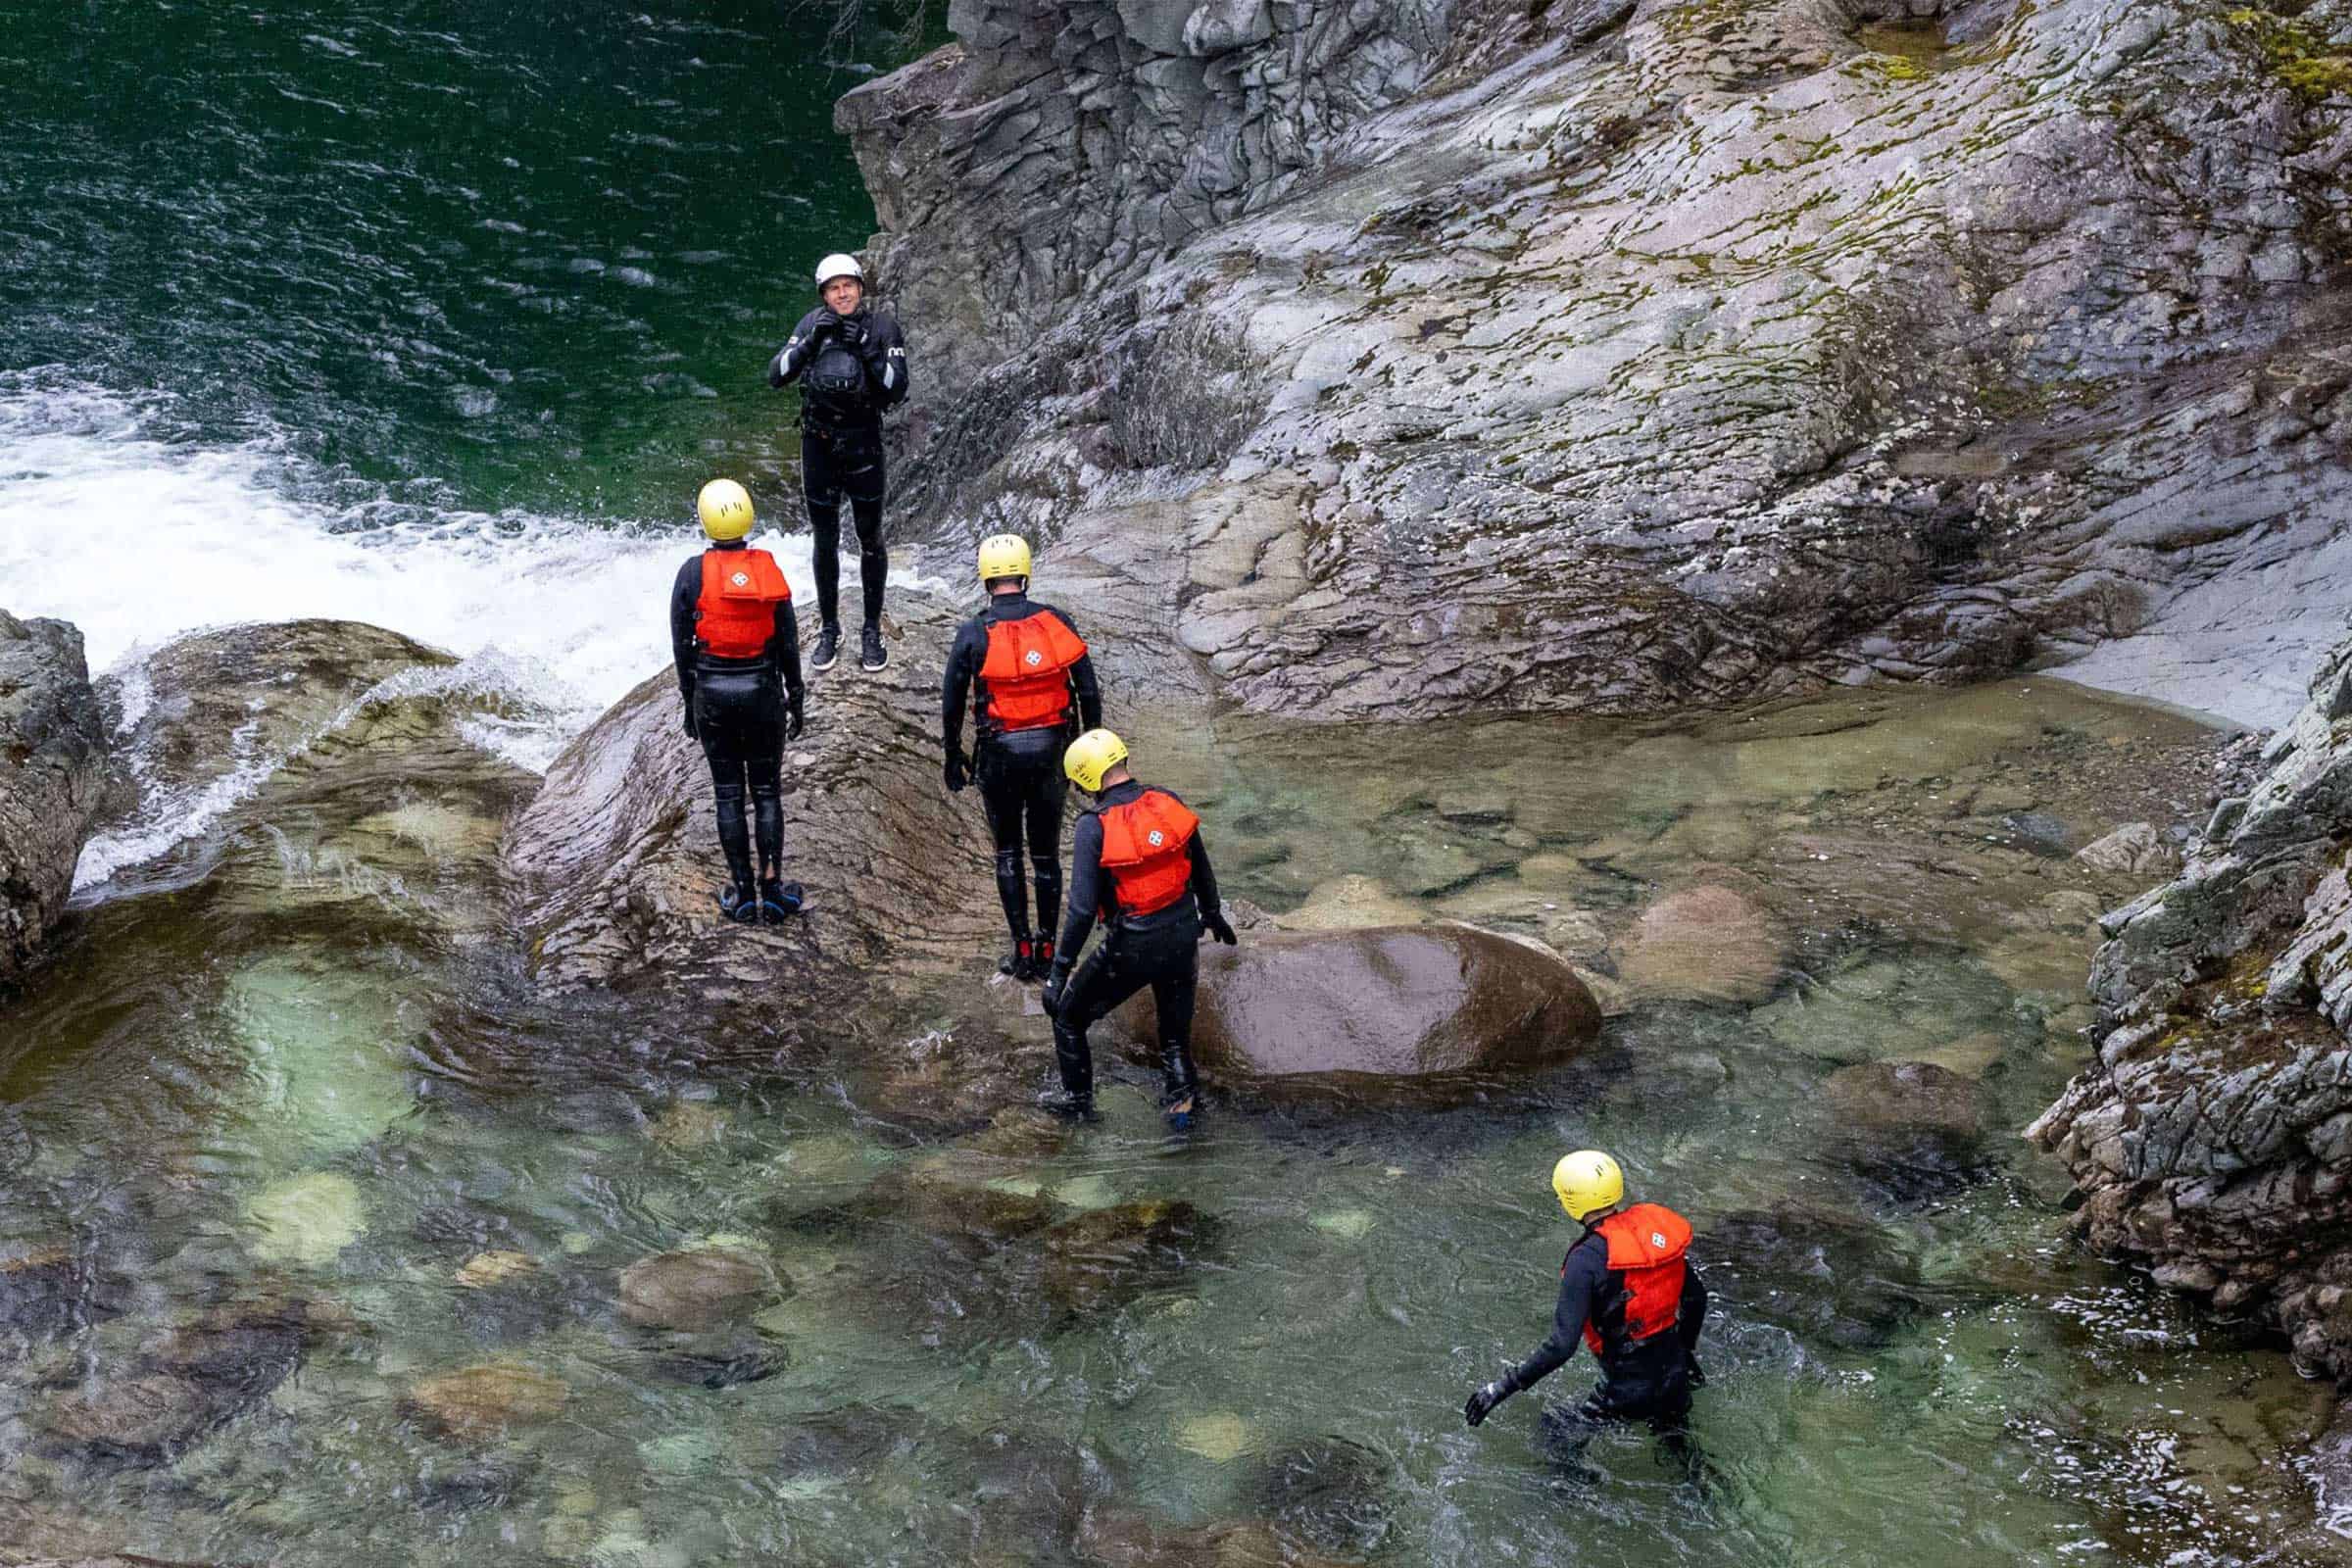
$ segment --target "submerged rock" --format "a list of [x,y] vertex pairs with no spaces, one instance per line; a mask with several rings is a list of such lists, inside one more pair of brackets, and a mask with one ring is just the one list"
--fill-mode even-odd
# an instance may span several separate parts
[[778,1295],[783,1286],[767,1260],[731,1248],[706,1247],[660,1253],[643,1258],[623,1269],[619,1282],[619,1306],[623,1318],[646,1327],[700,1332],[748,1317]]
[[1087,1315],[1122,1305],[1152,1291],[1175,1286],[1212,1239],[1213,1223],[1188,1201],[1144,1200],[1086,1211],[1046,1231],[1041,1239],[1045,1253],[1043,1285],[1049,1299],[1065,1310]]
[[425,1378],[410,1390],[405,1401],[436,1434],[462,1443],[476,1444],[503,1435],[512,1427],[543,1421],[559,1413],[569,1398],[569,1389],[562,1380],[527,1367],[502,1363],[486,1363]]
[[1895,1236],[1857,1213],[1791,1203],[1775,1209],[1736,1211],[1708,1225],[1694,1248],[1710,1287],[1724,1300],[1721,1308],[1786,1327],[1806,1340],[1853,1350],[1883,1346],[1934,1301],[1921,1283],[1917,1260]]
[[107,782],[107,737],[100,707],[89,679],[78,630],[67,622],[49,619],[21,620],[0,610],[0,758],[7,761],[0,773],[0,986],[16,980],[36,959],[67,901],[78,858],[100,810]]
[[[1599,1032],[1599,1012],[1588,990],[1564,962],[1534,946],[1460,925],[1261,936],[1237,949],[1203,948],[1193,1048],[1203,1075],[1251,1092],[1388,1094],[1442,1098],[1464,1091],[1478,1078],[1544,1068],[1569,1059]],[[1152,1062],[1152,1009],[1148,991],[1121,1011],[1136,1060]]]
[[1778,986],[1794,947],[1784,923],[1752,898],[1724,884],[1704,884],[1666,896],[1645,909],[1636,922],[1617,958],[1618,975],[1637,1000],[1757,1003],[1767,1000]]
[[252,1251],[261,1260],[317,1265],[328,1262],[360,1234],[366,1222],[364,1201],[355,1182],[337,1172],[315,1172],[276,1182],[256,1195],[246,1206],[253,1233]]
[[2306,707],[2264,752],[2269,767],[2225,834],[2203,842],[2178,877],[2101,917],[2111,937],[2093,961],[2089,988],[2099,1007],[2097,1057],[2027,1133],[2066,1162],[2082,1197],[2075,1224],[2097,1250],[2151,1266],[2158,1280],[2208,1298],[2219,1310],[2278,1325],[2304,1369],[2352,1380],[2352,897],[2346,894],[2347,846],[2352,838],[2352,643],[2342,644],[2318,669]]

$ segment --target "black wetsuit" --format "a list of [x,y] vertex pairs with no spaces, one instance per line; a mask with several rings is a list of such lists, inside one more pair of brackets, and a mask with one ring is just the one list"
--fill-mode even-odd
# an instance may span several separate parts
[[[987,658],[989,627],[1049,612],[1075,631],[1066,612],[1015,593],[993,597],[988,609],[959,628],[946,663],[942,694],[943,739],[951,759],[961,752],[964,715],[968,703],[977,732],[975,772],[994,842],[996,882],[1014,944],[1053,937],[1061,912],[1060,832],[1066,787],[1061,756],[1073,732],[1067,724],[1004,731],[992,724],[979,675]],[[1069,668],[1069,683],[1080,727],[1093,730],[1102,723],[1102,695],[1090,657],[1081,657]],[[1027,894],[1020,863],[1025,840],[1036,894],[1036,925],[1030,926]]]
[[[796,617],[789,599],[776,604],[772,636],[760,656],[726,660],[702,652],[695,632],[703,583],[703,557],[699,554],[681,565],[670,594],[669,618],[675,666],[681,695],[713,777],[718,834],[735,886],[742,894],[757,891],[744,809],[748,793],[756,822],[761,883],[779,877],[781,861],[780,766],[789,713],[795,730],[806,700]],[[738,543],[711,546],[719,550],[744,548]]]
[[852,507],[859,545],[864,622],[878,626],[888,572],[887,541],[883,520],[886,476],[881,434],[882,414],[906,399],[909,384],[906,345],[896,318],[864,305],[845,318],[820,306],[804,317],[768,368],[769,384],[779,388],[799,380],[805,393],[802,414],[804,491],[811,527],[818,606],[824,627],[838,627],[840,509],[845,496]]
[[[1054,964],[1055,971],[1067,971],[1100,908],[1110,909],[1105,938],[1068,979],[1054,1026],[1056,1062],[1065,1092],[1079,1101],[1092,1100],[1092,1057],[1086,1030],[1146,985],[1152,988],[1166,1104],[1177,1105],[1194,1096],[1198,1083],[1190,1049],[1198,972],[1198,946],[1203,930],[1201,911],[1222,908],[1203,835],[1197,830],[1189,843],[1191,868],[1189,889],[1170,906],[1140,917],[1117,912],[1111,876],[1102,867],[1102,828],[1096,810],[1080,817],[1074,833],[1069,900]],[[1099,801],[1103,808],[1130,804],[1142,795],[1146,786],[1132,778],[1104,791]]]
[[1625,1334],[1628,1298],[1623,1275],[1607,1268],[1607,1241],[1590,1228],[1565,1255],[1552,1331],[1543,1344],[1503,1379],[1509,1393],[1527,1390],[1573,1357],[1589,1319],[1601,1342],[1600,1382],[1579,1405],[1546,1411],[1544,1425],[1556,1456],[1572,1463],[1598,1425],[1627,1420],[1644,1420],[1686,1465],[1696,1463],[1688,1439],[1695,1348],[1710,1298],[1697,1266],[1688,1260],[1675,1325],[1641,1341],[1629,1342]]

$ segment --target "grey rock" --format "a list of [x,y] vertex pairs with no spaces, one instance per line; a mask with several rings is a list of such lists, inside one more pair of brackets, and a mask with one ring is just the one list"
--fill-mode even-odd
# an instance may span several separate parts
[[[1920,61],[1868,52],[1854,26],[1909,8],[1814,0],[1343,3],[961,0],[950,18],[961,41],[849,95],[838,108],[881,215],[878,260],[934,368],[901,432],[912,520],[955,545],[1008,525],[1105,560],[1141,537],[1176,543],[1165,608],[1224,692],[1255,710],[1400,716],[1490,708],[1653,710],[1863,679],[1955,680],[2066,662],[2079,678],[2269,723],[2295,703],[2284,683],[2352,612],[2345,425],[2352,323],[2326,269],[2342,242],[2347,103],[2300,95],[2240,23],[2106,0],[1941,8],[1953,48]],[[1132,370],[1202,318],[1224,332],[1257,393],[1239,439],[1139,490],[1116,457],[1115,420],[1136,416]],[[1218,426],[1232,413],[1223,380],[1173,381],[1162,419]],[[1241,516],[1262,570],[1237,581],[1214,557]],[[2152,136],[2188,151],[2159,168],[2141,156]],[[2331,11],[2293,24],[2333,49]]]
[[2124,875],[2162,875],[2178,868],[2180,856],[2161,840],[2153,825],[2143,822],[2129,823],[2076,852],[2076,858],[2091,870]]
[[2330,714],[2343,704],[2351,641],[2331,652],[2309,686],[2309,700],[2263,752],[2270,768],[2247,792],[2242,808],[2205,837],[2177,877],[2101,919],[2111,937],[2094,958],[2090,988],[2100,1009],[2098,1058],[2026,1133],[2065,1161],[2084,1198],[2076,1221],[2092,1247],[2150,1266],[2161,1282],[2278,1326],[2309,1372],[2352,1378],[2352,1315],[2337,1311],[2338,1283],[2352,1276],[2352,889],[2346,886],[2345,846],[2352,841],[2352,732]]
[[38,956],[71,890],[77,859],[100,810],[106,783],[107,752],[105,726],[86,667],[79,631],[67,622],[47,619],[21,620],[0,610],[0,759],[7,765],[0,773],[0,985],[19,979]]

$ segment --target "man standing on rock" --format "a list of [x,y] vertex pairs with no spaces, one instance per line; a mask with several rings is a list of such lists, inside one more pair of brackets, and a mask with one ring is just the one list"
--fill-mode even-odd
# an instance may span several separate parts
[[839,253],[825,257],[815,271],[821,304],[803,318],[767,370],[771,388],[801,382],[804,398],[801,417],[804,491],[810,522],[821,627],[811,662],[815,671],[829,670],[837,660],[841,638],[838,609],[840,508],[845,495],[853,510],[859,546],[863,609],[861,667],[874,672],[888,664],[880,621],[889,562],[883,523],[885,472],[881,434],[881,415],[906,399],[908,387],[907,354],[896,318],[872,310],[866,301],[862,269],[854,257]]
[[[987,609],[960,627],[950,651],[943,681],[942,710],[946,788],[958,794],[968,782],[961,736],[967,701],[978,732],[973,765],[994,843],[996,883],[1014,947],[999,969],[1020,981],[1043,980],[1052,967],[1062,895],[1059,845],[1065,789],[1060,754],[1072,734],[1102,725],[1102,695],[1087,648],[1062,611],[1027,598],[1032,563],[1030,547],[1016,535],[997,535],[979,545],[976,569],[991,600]],[[1021,859],[1025,837],[1033,874],[1038,918],[1032,930]]]
[[[686,732],[700,742],[713,778],[718,833],[732,882],[717,898],[723,912],[736,921],[777,921],[803,908],[803,888],[780,880],[781,831],[780,772],[783,744],[804,732],[805,692],[795,615],[788,582],[771,555],[744,544],[754,525],[753,506],[741,484],[718,478],[702,488],[697,508],[710,547],[680,567],[670,593],[669,621]],[[747,794],[756,823],[760,864],[756,879],[745,813]]]
[[1531,1356],[1470,1396],[1463,1411],[1466,1424],[1477,1428],[1503,1399],[1534,1385],[1570,1360],[1581,1338],[1601,1366],[1601,1382],[1577,1407],[1546,1410],[1543,1422],[1556,1455],[1573,1466],[1599,1426],[1642,1419],[1695,1477],[1696,1459],[1687,1435],[1692,1389],[1704,1383],[1693,1352],[1710,1298],[1698,1271],[1687,1254],[1692,1232],[1688,1220],[1665,1206],[1646,1202],[1624,1206],[1623,1171],[1610,1154],[1587,1149],[1558,1159],[1551,1177],[1556,1199],[1584,1232],[1564,1257],[1552,1332]]
[[[1063,760],[1068,778],[1099,802],[1075,827],[1069,906],[1042,1000],[1052,1019],[1062,1095],[1050,1103],[1059,1111],[1083,1115],[1093,1110],[1092,1055],[1086,1030],[1146,985],[1152,990],[1164,1082],[1162,1108],[1172,1130],[1186,1131],[1197,1108],[1198,1083],[1190,1049],[1198,971],[1197,946],[1205,932],[1230,947],[1239,941],[1225,917],[1198,817],[1171,792],[1145,786],[1124,766],[1129,752],[1117,734],[1093,728],[1070,745]],[[1098,916],[1106,926],[1106,937],[1072,976],[1073,962]]]

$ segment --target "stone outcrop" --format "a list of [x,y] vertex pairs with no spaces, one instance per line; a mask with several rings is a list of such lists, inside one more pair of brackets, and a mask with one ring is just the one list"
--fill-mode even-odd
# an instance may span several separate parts
[[2330,2],[2289,16],[2212,3],[1582,0],[1551,5],[958,0],[954,45],[851,94],[839,108],[882,218],[882,277],[934,368],[905,425],[906,500],[948,541],[1017,525],[1046,539],[1049,559],[1152,564],[1162,608],[1232,697],[1258,710],[1403,716],[1486,706],[1649,711],[1876,677],[1958,680],[2078,658],[2084,678],[2273,723],[2293,706],[2274,672],[2332,637],[2352,600],[2344,438],[2352,364],[2343,171],[2352,129],[2352,15]]
[[[1256,934],[1242,948],[1203,948],[1193,1043],[1197,1065],[1206,1078],[1251,1091],[1443,1098],[1465,1091],[1482,1078],[1542,1068],[1569,1059],[1598,1033],[1600,1014],[1589,991],[1564,962],[1535,946],[1462,925],[1446,925],[1325,932]],[[1135,1060],[1152,1062],[1152,1010],[1148,990],[1121,1011]]]
[[2078,1224],[2092,1247],[2152,1267],[2158,1280],[2206,1298],[2220,1311],[2277,1322],[2307,1368],[2352,1378],[2352,896],[2346,895],[2352,813],[2352,642],[2337,647],[2310,686],[2310,702],[2264,753],[2271,769],[2245,799],[2226,802],[2179,877],[2101,918],[2111,938],[2097,953],[2090,984],[2101,1012],[2097,1060],[2029,1131],[2029,1137],[2063,1157],[2084,1197]]
[[809,986],[909,980],[969,962],[1001,931],[976,791],[951,797],[941,784],[937,681],[952,629],[946,610],[908,593],[894,607],[892,663],[878,674],[842,667],[811,680],[806,735],[787,746],[783,776],[783,875],[805,886],[808,911],[781,927],[739,926],[722,919],[714,900],[726,874],[714,828],[711,778],[697,742],[683,733],[674,673],[665,669],[642,683],[557,757],[538,795],[513,825],[504,850],[538,979],[552,987],[673,988],[746,1005],[805,1006]]
[[36,958],[71,891],[76,861],[100,808],[106,780],[107,736],[84,658],[80,633],[68,622],[46,619],[24,621],[0,611],[0,986],[17,979]]

